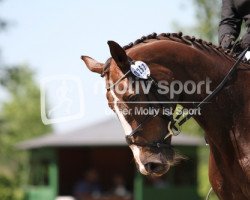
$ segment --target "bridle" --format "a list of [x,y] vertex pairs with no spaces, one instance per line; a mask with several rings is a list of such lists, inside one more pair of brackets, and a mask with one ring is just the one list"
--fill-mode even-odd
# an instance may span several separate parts
[[[170,116],[166,115],[161,115],[159,116],[165,119],[168,119],[169,123],[168,124],[168,134],[167,134],[161,139],[157,141],[153,142],[138,142],[134,141],[134,136],[138,134],[141,127],[154,118],[158,116],[158,114],[154,114],[156,115],[147,115],[139,124],[136,128],[131,131],[131,133],[126,136],[126,141],[128,145],[134,145],[142,147],[165,148],[172,148],[171,144],[167,144],[167,138],[171,136],[172,135],[177,135],[176,133],[180,134],[180,131],[174,125],[172,128],[172,125],[175,120],[170,114]],[[132,73],[129,69],[123,76],[114,83],[106,88],[107,90],[111,90],[117,85],[130,74]],[[101,77],[104,77],[109,70],[109,67],[111,62],[111,58],[109,59],[108,59],[104,65],[104,69],[102,75],[101,73]],[[158,85],[155,80],[151,77],[149,77],[151,83],[147,83],[149,84],[153,84],[154,87],[158,87]],[[155,90],[150,89],[150,91],[154,97],[158,100],[158,96]],[[150,103],[149,94],[145,94],[148,102],[148,107],[155,107]],[[129,63],[132,64],[135,62],[133,60],[129,58]],[[174,134],[171,129],[175,130]],[[160,105],[162,107],[161,103],[158,106]]]
[[[169,132],[161,139],[157,141],[153,142],[138,142],[134,141],[134,136],[138,134],[141,127],[154,118],[158,116],[158,114],[154,114],[156,115],[147,115],[140,123],[131,133],[126,136],[126,141],[128,145],[134,145],[142,147],[165,148],[172,148],[171,144],[167,144],[167,138],[173,135],[173,136],[177,136],[180,132],[179,128],[177,127],[180,127],[189,120],[189,119],[193,116],[189,114],[182,118],[181,119],[182,114],[177,115],[174,119],[173,115],[167,116],[169,115],[160,116],[165,118],[169,120],[168,126],[168,130]],[[234,72],[236,71],[237,67],[244,57],[249,48],[249,47],[242,52],[238,58],[238,59],[231,68],[224,78],[212,93],[211,93],[200,102],[198,104],[194,104],[193,108],[200,108],[202,107],[221,91],[225,85],[231,78]],[[105,89],[110,90],[111,90],[131,73],[131,70],[128,70],[122,77],[110,86],[109,86]],[[103,77],[106,75],[110,68],[111,58],[109,58],[104,65],[103,70],[101,77]],[[158,87],[158,85],[154,79],[150,75],[148,78],[155,87]],[[128,57],[129,61],[128,59],[130,65],[134,63],[135,61]],[[147,105],[152,106],[149,99],[148,94],[146,94],[147,99],[149,103]],[[151,90],[151,91],[157,99],[157,95],[154,90]]]
[[[163,138],[157,141],[153,142],[147,142],[141,143],[143,142],[138,142],[134,141],[134,136],[137,135],[138,135],[140,128],[154,118],[158,116],[159,116],[165,120],[167,119],[169,121],[168,125],[168,129],[170,132],[170,126],[172,121],[174,120],[172,116],[170,115],[163,115],[156,114],[152,115],[147,115],[140,123],[130,134],[125,137],[128,145],[134,145],[143,147],[164,148],[172,148],[171,144],[169,144],[167,143],[167,139],[170,135],[171,134],[166,134]],[[149,94],[145,94],[148,102],[148,107],[154,107],[151,102],[150,104]],[[155,90],[151,90],[153,96],[158,100],[157,95],[157,93],[155,93]],[[159,105],[162,109],[163,108],[162,104],[157,104],[157,108]],[[150,81],[155,83],[154,84],[155,86],[157,85],[155,81],[153,80]]]

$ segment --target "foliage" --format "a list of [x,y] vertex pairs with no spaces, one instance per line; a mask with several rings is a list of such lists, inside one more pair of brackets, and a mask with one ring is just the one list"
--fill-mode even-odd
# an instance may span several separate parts
[[43,134],[44,133],[50,131],[50,127],[43,125],[40,118],[40,98],[39,89],[34,80],[34,74],[27,66],[14,66],[13,67],[3,68],[0,69],[0,81],[1,89],[8,95],[1,106],[0,121],[0,147],[1,145],[0,154],[0,195],[2,200],[17,200],[23,198],[22,187],[26,183],[27,176],[27,167],[28,161],[26,152],[17,151],[15,144],[20,141]]
[[218,31],[218,26],[220,17],[221,1],[219,0],[208,0],[210,1],[204,0],[192,0],[194,8],[195,16],[195,21],[194,25],[190,27],[186,27],[175,22],[174,23],[174,27],[177,31],[182,30],[187,34],[189,35],[193,35],[212,42],[216,44],[218,40],[217,41]]
[[213,42],[217,41],[217,36],[220,12],[221,5],[221,1],[217,0],[208,0],[210,1],[204,0],[193,0],[195,8],[196,16],[196,24],[193,28],[193,31],[203,38]]
[[[34,80],[34,74],[27,66],[20,66],[4,67],[0,57],[0,93],[1,97],[0,106],[0,180],[0,200],[20,200],[24,198],[23,186],[24,186],[27,180],[28,164],[28,157],[27,153],[16,150],[15,144],[19,141],[32,137],[40,135],[50,130],[50,127],[46,127],[41,123],[39,106],[40,108],[40,102],[39,89]],[[8,27],[8,22],[4,19],[0,18],[0,33]]]

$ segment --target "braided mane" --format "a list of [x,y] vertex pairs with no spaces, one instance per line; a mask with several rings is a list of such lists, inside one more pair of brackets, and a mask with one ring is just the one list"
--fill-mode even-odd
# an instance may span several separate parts
[[[213,45],[212,42],[207,42],[201,39],[198,39],[193,36],[186,36],[188,35],[183,36],[182,32],[178,32],[180,33],[162,33],[157,35],[156,33],[153,33],[147,36],[143,36],[139,39],[137,39],[133,44],[132,42],[122,48],[125,50],[126,50],[132,47],[141,43],[146,43],[153,39],[158,40],[169,40],[182,43],[188,45],[193,46],[199,49],[205,50],[209,50],[217,54],[219,54],[226,57],[231,59],[235,61],[237,59],[237,55],[229,50],[225,50],[220,46]],[[248,61],[241,61],[246,64],[250,64],[250,62]]]

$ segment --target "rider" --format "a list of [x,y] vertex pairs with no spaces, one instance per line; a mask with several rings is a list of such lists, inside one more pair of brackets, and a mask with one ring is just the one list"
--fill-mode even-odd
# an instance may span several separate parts
[[241,51],[250,46],[250,0],[222,0],[221,20],[219,24],[219,44],[225,49],[231,49],[234,45],[240,33],[243,20],[244,20],[246,27],[246,32],[242,39],[242,40],[239,45],[241,49]]

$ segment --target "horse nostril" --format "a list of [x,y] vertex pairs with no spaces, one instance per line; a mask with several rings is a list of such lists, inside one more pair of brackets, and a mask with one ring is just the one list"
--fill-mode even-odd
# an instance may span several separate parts
[[145,164],[145,169],[150,173],[160,173],[166,170],[165,169],[165,168],[163,164],[159,163],[150,162]]

